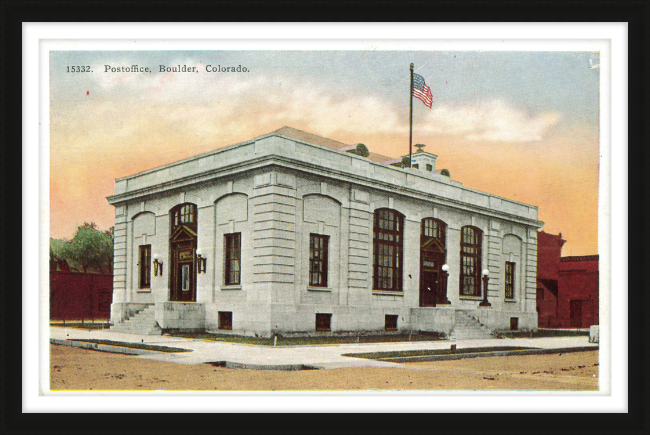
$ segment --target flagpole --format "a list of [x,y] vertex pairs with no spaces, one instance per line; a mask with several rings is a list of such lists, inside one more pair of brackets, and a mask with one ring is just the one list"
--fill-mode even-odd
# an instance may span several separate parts
[[412,124],[413,102],[413,71],[414,65],[412,62],[410,65],[410,79],[411,77],[410,84],[410,122],[409,143],[409,168],[413,167],[412,166]]

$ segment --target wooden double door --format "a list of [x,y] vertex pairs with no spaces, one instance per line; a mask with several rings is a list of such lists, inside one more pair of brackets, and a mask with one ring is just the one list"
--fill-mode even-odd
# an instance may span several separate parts
[[442,281],[442,266],[445,262],[445,254],[441,253],[421,251],[420,279],[420,307],[435,307],[439,302],[443,296],[444,288],[444,284]]
[[182,227],[172,236],[170,243],[170,252],[171,256],[170,275],[170,301],[180,301],[191,302],[196,301],[196,277],[197,273],[196,260],[197,237],[195,233],[189,229]]

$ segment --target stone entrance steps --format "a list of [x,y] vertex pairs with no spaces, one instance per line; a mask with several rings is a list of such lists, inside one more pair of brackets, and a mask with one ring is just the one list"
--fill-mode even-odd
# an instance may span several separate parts
[[111,332],[145,335],[161,335],[162,331],[155,319],[154,305],[150,305],[142,310],[136,311],[135,314],[124,321],[116,324],[110,328]]
[[453,329],[450,334],[452,338],[459,340],[472,339],[486,339],[495,338],[491,330],[479,322],[469,314],[462,310],[456,310],[455,315],[455,321]]

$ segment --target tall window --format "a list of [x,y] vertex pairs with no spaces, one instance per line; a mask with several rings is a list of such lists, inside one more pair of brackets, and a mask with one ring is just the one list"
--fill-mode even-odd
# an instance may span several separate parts
[[374,216],[373,247],[374,270],[373,283],[373,289],[384,290],[402,291],[402,272],[403,228],[403,218],[401,214],[393,210],[387,209],[380,209],[375,211]]
[[309,276],[309,285],[317,287],[327,287],[328,263],[328,244],[329,236],[310,234]]
[[505,262],[505,299],[514,299],[514,290],[515,268],[515,262]]
[[461,262],[460,293],[461,296],[481,296],[481,290],[480,284],[481,262],[482,231],[474,227],[466,226],[461,229],[461,248],[460,257]]
[[225,285],[237,285],[241,284],[241,233],[234,233],[232,234],[226,234],[225,236]]
[[150,288],[151,279],[151,245],[144,245],[139,247],[139,288]]

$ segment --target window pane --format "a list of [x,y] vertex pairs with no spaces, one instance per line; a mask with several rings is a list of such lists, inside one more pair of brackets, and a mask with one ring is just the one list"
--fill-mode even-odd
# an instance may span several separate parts
[[373,244],[374,273],[373,288],[387,290],[401,290],[401,275],[399,272],[399,265],[402,246],[402,217],[396,212],[392,210],[381,209],[375,211],[375,224],[373,234]]
[[139,258],[140,288],[150,288],[151,266],[151,245],[139,246]]
[[327,248],[329,236],[310,234],[310,241],[309,286],[320,286],[324,287],[327,286]]
[[460,291],[461,295],[481,296],[480,280],[481,260],[481,231],[472,227],[463,227],[461,241],[461,287]]
[[225,285],[236,285],[241,283],[241,233],[236,233],[234,234],[229,234],[225,235],[226,258]]
[[189,274],[190,270],[190,266],[188,265],[183,265],[181,271],[182,292],[183,291],[189,291],[190,287],[189,281],[190,279]]

